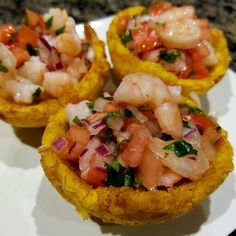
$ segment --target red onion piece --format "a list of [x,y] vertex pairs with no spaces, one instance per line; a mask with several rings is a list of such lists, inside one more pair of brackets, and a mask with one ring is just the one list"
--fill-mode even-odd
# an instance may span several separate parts
[[76,142],[74,142],[70,148],[68,152],[68,154],[70,154],[76,145]]
[[200,139],[200,133],[199,133],[197,128],[193,128],[195,129],[192,129],[187,133],[184,135],[184,138],[188,140],[195,140],[196,141]]
[[203,127],[197,124],[196,125],[196,129],[197,128],[199,133],[201,134],[199,135],[203,135],[204,129]]
[[62,63],[60,62],[59,61],[56,65],[56,69],[59,70],[64,68]]
[[99,155],[103,156],[107,154],[108,152],[107,148],[103,145],[98,146],[95,150],[98,152]]
[[68,143],[68,140],[63,137],[60,137],[56,139],[53,143],[53,145],[57,151],[59,151],[65,147]]
[[103,121],[104,120],[99,120],[90,126],[93,126],[91,127],[95,129],[100,127],[104,125],[105,125]]
[[45,38],[41,37],[39,39],[46,48],[50,51],[52,50],[52,48]]

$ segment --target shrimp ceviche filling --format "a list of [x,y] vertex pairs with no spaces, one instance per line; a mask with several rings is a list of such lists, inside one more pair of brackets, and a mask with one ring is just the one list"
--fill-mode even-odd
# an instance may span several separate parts
[[55,139],[52,146],[54,152],[64,161],[71,164],[79,169],[80,177],[93,187],[104,186],[129,186],[135,188],[144,188],[148,190],[154,190],[160,187],[174,187],[179,181],[195,181],[201,178],[209,167],[211,161],[215,158],[218,144],[221,137],[221,129],[214,120],[206,115],[198,108],[184,104],[180,104],[181,96],[181,88],[177,86],[167,86],[160,79],[144,73],[126,75],[112,97],[109,93],[104,93],[104,97],[99,97],[93,102],[85,100],[77,104],[67,104],[66,109],[66,114],[68,125],[68,129],[65,134]]
[[175,7],[166,2],[163,2],[152,5],[143,11],[141,14],[133,16],[125,15],[120,16],[118,20],[117,29],[121,41],[127,48],[141,59],[161,64],[166,70],[173,73],[180,78],[192,78],[200,79],[205,77],[210,74],[211,67],[217,64],[218,60],[213,47],[210,43],[211,33],[209,28],[207,19],[199,19],[196,14],[194,8],[190,6]]
[[31,104],[52,97],[56,98],[60,96],[71,89],[75,83],[79,82],[83,76],[89,69],[94,59],[94,51],[90,44],[85,40],[79,38],[76,32],[76,25],[74,20],[68,16],[66,10],[56,9],[50,9],[48,13],[41,15],[27,9],[23,22],[18,28],[11,24],[6,24],[0,25],[0,83],[1,95],[12,100],[17,103],[26,104]]

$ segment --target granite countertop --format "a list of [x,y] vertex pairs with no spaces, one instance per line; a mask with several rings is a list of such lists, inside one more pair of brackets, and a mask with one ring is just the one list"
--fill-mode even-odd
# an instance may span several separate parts
[[[60,7],[66,8],[70,15],[72,15],[77,22],[81,22],[88,21],[111,15],[128,6],[141,5],[147,5],[154,1],[148,0],[130,0],[128,1],[112,0],[49,0],[45,1],[35,0],[0,0],[0,22],[10,22],[19,23],[23,16],[25,7],[40,12],[46,12],[51,7],[59,6]],[[231,53],[232,59],[230,66],[236,72],[236,0],[169,0],[174,4],[178,5],[189,4],[195,6],[198,14],[201,18],[205,17],[209,19],[212,25],[221,28],[224,32],[228,41],[228,45]]]

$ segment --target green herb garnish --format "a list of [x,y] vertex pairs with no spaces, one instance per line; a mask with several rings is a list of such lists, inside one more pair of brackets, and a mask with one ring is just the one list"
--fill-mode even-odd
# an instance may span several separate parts
[[182,157],[188,154],[192,154],[197,155],[198,151],[194,149],[192,145],[184,140],[178,140],[170,144],[165,146],[163,149],[165,150],[169,150],[175,152],[175,155],[178,157]]
[[132,40],[132,36],[130,30],[128,34],[124,34],[126,33],[120,35],[121,42],[124,44],[125,44],[131,41]]
[[134,170],[133,168],[122,168],[117,160],[114,160],[111,164],[105,163],[105,168],[106,166],[108,176],[107,177],[103,182],[107,185],[109,186],[111,185],[117,187],[128,186],[132,186],[135,181],[135,177]]
[[160,57],[161,59],[166,61],[167,62],[171,64],[175,63],[177,56],[178,58],[181,54],[181,52],[176,50],[177,51],[174,51],[170,53],[169,53],[165,50],[161,50],[160,53]]
[[55,31],[56,35],[57,36],[63,33],[65,29],[65,26],[61,27],[60,29],[56,30],[56,33]]
[[40,97],[41,93],[42,92],[40,87],[38,87],[32,95],[33,99],[33,101],[37,101]]
[[8,72],[8,68],[3,65],[1,61],[0,62],[0,72],[8,73],[6,72]]
[[203,111],[200,109],[199,108],[190,106],[186,104],[181,105],[182,108],[187,108],[188,113],[191,114],[203,114]]
[[94,113],[95,112],[94,109],[94,103],[90,102],[87,102],[86,104],[91,112]]
[[191,128],[190,127],[187,121],[183,121],[183,127],[187,128]]
[[131,112],[130,110],[126,108],[125,107],[123,111],[124,117],[128,117],[129,118],[133,116],[132,110]]
[[35,56],[39,55],[39,49],[36,47],[35,47],[29,43],[28,43],[26,47],[28,52],[31,56]]
[[47,29],[51,28],[53,21],[53,16],[52,16],[44,23],[46,23]]
[[123,118],[124,116],[122,113],[118,112],[109,112],[103,119],[106,124],[108,120],[108,119],[112,117],[117,118]]
[[80,126],[81,125],[81,121],[78,116],[75,116],[73,120],[74,123]]

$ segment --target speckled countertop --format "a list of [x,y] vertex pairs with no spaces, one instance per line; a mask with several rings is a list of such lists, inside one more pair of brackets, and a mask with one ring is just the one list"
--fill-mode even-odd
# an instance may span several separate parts
[[[46,12],[51,7],[57,6],[66,8],[69,14],[73,16],[77,22],[87,21],[97,19],[106,16],[111,15],[128,6],[139,5],[149,5],[153,0],[131,0],[127,1],[115,0],[51,0],[44,1],[40,0],[0,0],[0,22],[10,22],[19,23],[23,16],[24,9],[27,8],[41,12]],[[168,0],[176,5],[189,4],[195,6],[199,16],[208,18],[213,25],[220,28],[224,31],[227,38],[232,57],[232,61],[230,67],[236,72],[236,0]]]

